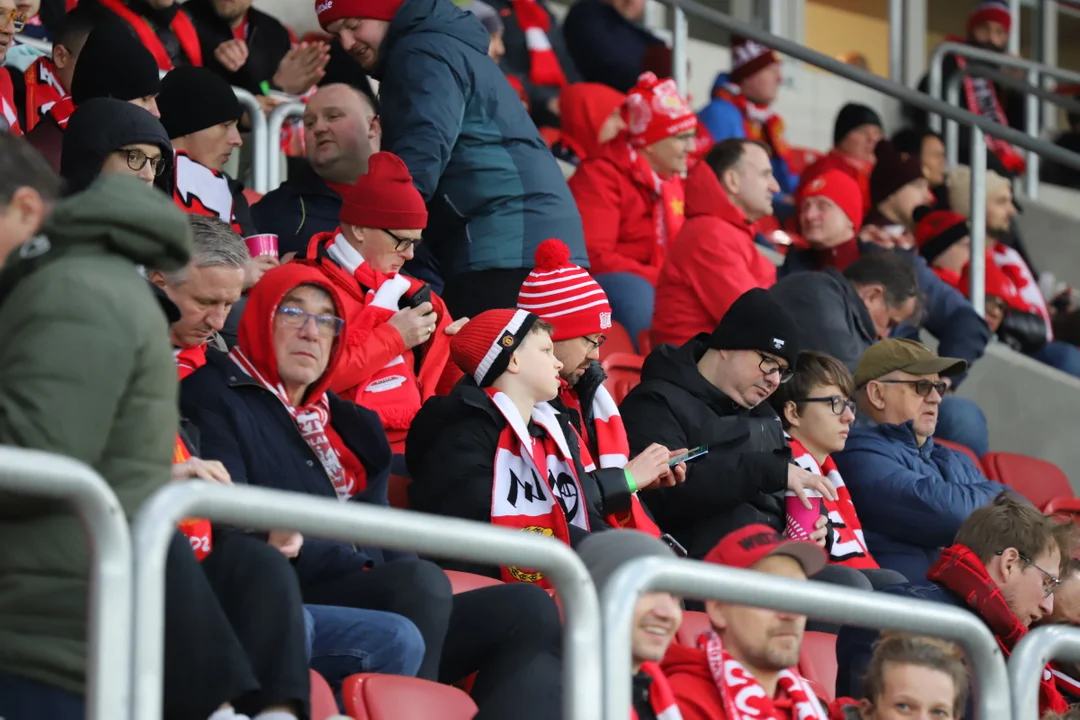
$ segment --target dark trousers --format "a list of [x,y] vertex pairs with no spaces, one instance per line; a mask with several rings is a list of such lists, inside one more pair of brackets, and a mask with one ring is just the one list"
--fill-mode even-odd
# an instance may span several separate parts
[[444,291],[442,297],[453,318],[474,317],[485,310],[504,308],[516,308],[518,295],[522,284],[530,272],[529,268],[521,269],[499,269],[470,272],[446,278]]

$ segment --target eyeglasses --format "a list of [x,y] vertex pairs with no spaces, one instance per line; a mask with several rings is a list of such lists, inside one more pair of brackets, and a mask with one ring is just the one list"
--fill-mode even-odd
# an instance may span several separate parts
[[932,390],[936,391],[940,396],[944,396],[948,387],[947,383],[943,381],[933,381],[922,379],[918,380],[878,380],[884,384],[903,384],[912,385],[919,396],[923,397],[927,397]]
[[395,248],[395,252],[406,252],[410,247],[414,247],[422,242],[422,239],[414,239],[402,238],[396,235],[388,229],[381,229],[396,242]]
[[23,30],[29,18],[29,13],[15,9],[9,9],[5,10],[0,10],[0,29],[6,28],[10,22],[13,26],[14,32],[18,33]]
[[838,416],[842,415],[845,409],[849,410],[854,414],[856,411],[856,402],[842,396],[831,396],[829,397],[805,398],[796,398],[793,402],[800,403],[804,402],[823,403],[829,403],[831,411]]
[[769,357],[763,353],[758,352],[760,359],[759,368],[765,377],[779,372],[779,382],[782,384],[786,383],[793,377],[794,371],[789,367],[781,366],[779,362]]
[[[1044,598],[1049,598],[1061,583],[1061,579],[1038,566],[1031,559],[1024,555],[1017,553],[1022,562],[1036,569],[1044,576],[1043,580]],[[1002,556],[1004,551],[998,551],[995,555]]]
[[315,314],[309,313],[297,307],[285,306],[278,308],[277,315],[282,325],[294,328],[303,328],[307,323],[309,318],[314,320],[318,334],[324,337],[334,337],[338,335],[344,323],[344,319],[331,315]]
[[586,336],[582,336],[582,339],[591,346],[593,350],[597,350],[606,342],[606,338],[603,334],[596,341]]
[[141,171],[148,162],[155,177],[160,176],[164,168],[164,156],[159,156],[152,158],[142,151],[137,149],[120,149],[115,152],[126,154],[127,163],[129,168],[136,172]]

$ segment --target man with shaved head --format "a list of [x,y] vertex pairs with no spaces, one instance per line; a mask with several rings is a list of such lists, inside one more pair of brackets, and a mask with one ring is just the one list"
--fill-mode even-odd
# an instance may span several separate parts
[[338,225],[342,202],[340,189],[354,184],[367,170],[369,157],[381,148],[381,126],[372,100],[360,90],[346,84],[329,84],[319,89],[308,101],[303,120],[304,124],[306,153],[310,166],[304,165],[277,189],[267,194],[253,209],[255,222],[261,231],[278,234],[280,253],[297,252],[305,248],[309,239],[315,234],[333,231]]

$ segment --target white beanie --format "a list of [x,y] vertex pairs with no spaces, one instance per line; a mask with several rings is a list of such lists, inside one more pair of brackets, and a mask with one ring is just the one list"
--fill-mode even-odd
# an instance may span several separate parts
[[[953,211],[969,219],[971,215],[971,170],[969,166],[958,165],[948,171],[946,184],[948,189],[950,206]],[[992,170],[987,170],[986,177],[986,191],[988,196],[1010,186],[1010,182],[1005,178]]]

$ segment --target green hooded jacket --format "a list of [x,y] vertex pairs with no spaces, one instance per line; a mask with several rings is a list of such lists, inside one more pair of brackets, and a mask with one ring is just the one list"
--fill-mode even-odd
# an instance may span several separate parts
[[[168,483],[178,422],[177,383],[166,318],[137,264],[169,270],[181,268],[190,256],[191,234],[185,217],[165,195],[132,177],[104,176],[85,191],[57,203],[40,234],[12,252],[0,274],[0,443],[58,453],[87,463],[107,480],[130,518],[153,491]],[[0,670],[82,694],[86,667],[88,567],[87,539],[79,520],[68,507],[19,495],[0,493]]]

